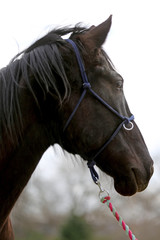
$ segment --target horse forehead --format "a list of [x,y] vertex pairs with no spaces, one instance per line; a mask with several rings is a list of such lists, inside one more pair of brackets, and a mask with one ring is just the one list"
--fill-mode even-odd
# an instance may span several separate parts
[[116,71],[106,59],[105,62],[104,60],[101,64],[97,64],[95,68],[95,72],[99,75],[105,77],[105,78],[108,77],[113,80],[115,79],[115,80],[119,78],[120,75],[116,72]]
[[[117,72],[113,66],[113,65],[110,60],[103,56],[101,57],[101,61],[99,61],[100,65],[99,63],[99,68],[101,71],[102,75],[110,77],[113,80],[122,80],[122,79],[121,75]],[[98,68],[98,65],[97,66]]]
[[98,64],[104,72],[104,73],[106,72],[110,73],[114,71],[112,70],[114,70],[112,65],[110,61],[103,53],[99,51],[99,55],[98,53],[96,57],[94,58],[96,59],[92,59],[94,60],[98,67]]

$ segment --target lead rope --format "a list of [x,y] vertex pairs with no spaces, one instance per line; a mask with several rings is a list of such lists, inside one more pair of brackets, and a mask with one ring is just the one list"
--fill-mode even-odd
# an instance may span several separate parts
[[104,190],[103,189],[101,186],[100,182],[98,180],[96,183],[98,186],[100,190],[99,194],[100,200],[103,204],[106,204],[112,213],[115,218],[116,218],[120,225],[129,237],[132,240],[138,240],[129,228],[129,227],[124,221],[113,206],[110,200],[112,198],[109,196],[109,192]]

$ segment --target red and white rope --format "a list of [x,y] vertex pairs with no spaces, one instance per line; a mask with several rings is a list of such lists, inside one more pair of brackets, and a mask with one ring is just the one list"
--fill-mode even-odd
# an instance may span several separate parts
[[[100,199],[102,203],[107,204],[107,205],[112,213],[113,213],[114,216],[122,227],[123,229],[129,237],[132,240],[138,240],[129,228],[128,224],[127,226],[126,224],[113,206],[111,202],[110,201],[110,197],[109,195],[105,196],[101,196],[102,191],[100,191]],[[105,192],[104,190],[103,193]]]

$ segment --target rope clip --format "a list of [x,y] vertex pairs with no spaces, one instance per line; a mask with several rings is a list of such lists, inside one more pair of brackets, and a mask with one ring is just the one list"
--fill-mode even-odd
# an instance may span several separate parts
[[99,180],[97,180],[96,183],[99,188],[101,194],[101,192],[104,192],[104,189],[103,189]]
[[96,183],[99,188],[100,192],[99,190],[99,195],[100,199],[104,196],[102,195],[106,195],[106,193],[109,197],[109,192],[103,188],[99,180],[97,180]]

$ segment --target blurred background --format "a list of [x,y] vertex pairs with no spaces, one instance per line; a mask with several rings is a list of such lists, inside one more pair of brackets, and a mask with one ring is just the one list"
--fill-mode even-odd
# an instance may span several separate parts
[[[110,14],[113,14],[113,22],[112,27],[104,48],[112,60],[117,69],[123,77],[125,81],[124,91],[131,110],[143,135],[155,164],[155,171],[148,187],[143,193],[139,193],[132,197],[122,197],[115,192],[112,179],[101,173],[100,174],[103,185],[110,193],[113,204],[119,213],[124,219],[138,239],[145,240],[159,240],[160,228],[160,144],[160,128],[159,124],[160,114],[159,104],[160,102],[159,85],[160,77],[159,68],[160,49],[159,45],[160,39],[159,22],[160,24],[159,4],[159,0],[124,0],[76,1],[70,0],[66,1],[62,0],[57,1],[49,0],[42,1],[32,0],[25,1],[15,0],[6,0],[0,2],[0,29],[1,33],[0,42],[0,67],[4,67],[14,55],[21,51],[50,30],[58,26],[74,25],[79,22],[83,22],[85,26],[96,25],[107,19]],[[100,203],[98,195],[98,188],[93,183],[86,165],[82,159],[78,156],[73,156],[64,151],[57,145],[50,147],[44,154],[38,166],[23,193],[13,209],[12,218],[15,232],[16,240],[83,240],[106,240],[129,239],[127,237],[106,206]]]

